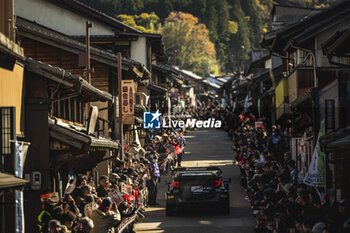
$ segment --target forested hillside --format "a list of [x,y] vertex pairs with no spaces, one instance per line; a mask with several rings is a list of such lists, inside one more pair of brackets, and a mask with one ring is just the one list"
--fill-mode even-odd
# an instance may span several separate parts
[[[203,67],[204,61],[210,66],[210,72],[218,71],[217,65],[220,67],[221,72],[231,72],[239,69],[241,64],[244,59],[249,59],[249,54],[253,49],[258,49],[263,33],[269,30],[270,20],[269,14],[273,4],[273,0],[80,0],[85,4],[89,5],[130,25],[145,31],[152,32],[162,33],[162,29],[169,20],[171,12],[181,12],[191,14],[198,19],[198,24],[203,24],[207,27],[202,30],[208,30],[210,41],[215,45],[216,62],[212,59],[213,54],[200,60],[203,62],[199,65],[197,73],[205,74],[209,71]],[[325,8],[338,0],[274,0],[275,3],[317,8]],[[181,54],[176,54],[180,49],[174,49],[170,50],[166,48],[167,55],[174,58],[171,62],[176,63],[177,59],[181,58]],[[208,42],[206,45],[212,46]]]

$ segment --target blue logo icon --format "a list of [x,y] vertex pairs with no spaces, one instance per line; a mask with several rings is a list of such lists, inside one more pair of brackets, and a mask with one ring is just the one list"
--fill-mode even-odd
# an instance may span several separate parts
[[158,109],[156,112],[144,112],[143,117],[143,128],[146,129],[160,129],[161,127],[161,114]]

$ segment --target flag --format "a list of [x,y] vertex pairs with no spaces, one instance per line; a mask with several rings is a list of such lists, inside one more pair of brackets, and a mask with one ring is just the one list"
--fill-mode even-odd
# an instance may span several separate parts
[[175,148],[175,150],[178,155],[182,153],[182,149],[180,145],[177,145]]
[[308,172],[306,174],[304,179],[304,183],[317,187],[324,187],[324,180],[325,176],[324,169],[325,164],[324,163],[324,154],[321,150],[319,143],[319,139],[324,135],[324,121],[321,122],[321,123],[319,132],[316,145],[313,153],[311,162],[309,166]]

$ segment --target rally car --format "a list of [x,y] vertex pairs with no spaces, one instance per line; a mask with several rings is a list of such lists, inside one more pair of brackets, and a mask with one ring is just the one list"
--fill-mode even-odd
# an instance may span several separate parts
[[181,207],[190,207],[203,206],[217,210],[222,214],[229,215],[230,211],[229,192],[229,185],[230,179],[224,181],[222,175],[221,169],[217,167],[186,167],[182,168],[176,168],[173,173],[172,180],[168,185],[168,190],[166,194],[166,216],[177,215]]

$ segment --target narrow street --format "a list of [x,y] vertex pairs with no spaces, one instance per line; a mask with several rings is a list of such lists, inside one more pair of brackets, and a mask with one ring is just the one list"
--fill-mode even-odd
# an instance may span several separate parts
[[167,189],[168,180],[164,177],[161,181],[158,193],[158,202],[160,206],[156,208],[151,207],[147,209],[146,218],[143,222],[136,225],[136,232],[141,233],[176,233],[194,233],[198,232],[205,233],[237,232],[242,233],[249,232],[253,232],[254,223],[255,221],[250,212],[250,205],[244,198],[245,194],[239,184],[240,175],[239,174],[239,168],[233,165],[233,155],[231,147],[232,144],[228,138],[226,132],[212,129],[214,130],[207,130],[189,131],[186,135],[187,144],[185,152],[184,160],[182,165],[186,167],[193,166],[219,166],[222,168],[224,177],[232,179],[230,186],[230,200],[231,212],[230,216],[223,216],[213,215],[209,213],[186,213],[187,216],[165,217],[165,193]]

